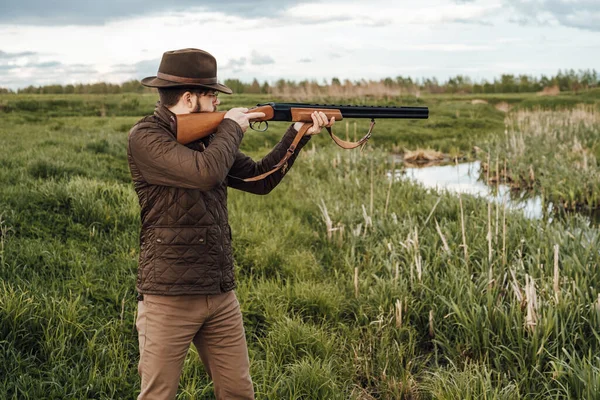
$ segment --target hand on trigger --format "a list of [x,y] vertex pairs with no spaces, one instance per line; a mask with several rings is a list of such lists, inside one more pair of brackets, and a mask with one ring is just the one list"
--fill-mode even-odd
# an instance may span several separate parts
[[248,113],[248,108],[232,108],[225,114],[224,119],[231,119],[237,123],[241,127],[243,132],[246,132],[249,126],[250,121],[256,119],[265,117],[265,113],[261,112],[252,112]]

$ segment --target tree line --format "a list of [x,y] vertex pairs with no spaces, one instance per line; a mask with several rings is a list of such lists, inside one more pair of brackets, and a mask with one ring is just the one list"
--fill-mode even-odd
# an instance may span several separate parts
[[[236,93],[286,95],[297,91],[324,95],[367,93],[366,88],[375,88],[388,94],[392,94],[397,91],[412,93],[467,93],[480,94],[487,93],[523,93],[540,92],[547,88],[554,88],[561,91],[578,91],[600,87],[600,77],[595,69],[578,71],[570,70],[559,70],[555,76],[542,76],[504,74],[490,81],[486,80],[476,81],[465,75],[458,75],[441,82],[436,77],[416,79],[400,76],[395,78],[387,77],[378,81],[370,80],[341,80],[337,78],[321,82],[305,80],[299,82],[281,79],[272,84],[266,81],[261,83],[256,79],[249,83],[236,79],[227,79],[223,82]],[[35,94],[108,94],[131,93],[151,93],[155,90],[143,86],[137,79],[118,84],[102,82],[89,84],[78,84],[33,86],[17,89],[16,93]],[[0,88],[0,93],[15,93],[12,89]]]

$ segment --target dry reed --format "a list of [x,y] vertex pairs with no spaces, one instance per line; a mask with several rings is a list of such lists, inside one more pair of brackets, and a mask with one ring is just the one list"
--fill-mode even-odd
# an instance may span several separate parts
[[525,290],[527,307],[526,308],[526,313],[525,328],[530,331],[534,330],[538,323],[538,305],[535,284],[534,280],[526,273],[526,283]]
[[557,243],[554,247],[554,268],[553,285],[556,301],[558,304],[560,297],[560,288],[559,265],[559,246]]
[[355,297],[358,298],[359,296],[359,271],[358,267],[355,267],[354,272],[354,287]]
[[397,299],[395,303],[395,312],[396,328],[398,328],[398,329],[402,327],[402,303],[401,301]]
[[440,237],[442,241],[444,251],[449,255],[451,254],[451,251],[446,240],[446,239],[441,230],[437,220],[435,220],[437,233]]

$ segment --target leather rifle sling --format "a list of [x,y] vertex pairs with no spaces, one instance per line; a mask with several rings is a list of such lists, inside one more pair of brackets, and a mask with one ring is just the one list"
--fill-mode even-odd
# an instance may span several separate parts
[[[273,167],[273,169],[260,175],[251,178],[241,179],[245,182],[254,182],[263,179],[276,172],[285,166],[290,157],[294,154],[296,148],[299,142],[312,125],[305,123],[298,132],[283,158]],[[331,127],[326,127],[327,131],[334,142],[339,146],[345,149],[353,149],[365,144],[371,137],[375,122],[372,118],[369,130],[365,136],[356,142],[354,142],[343,140],[333,134]]]
[[334,142],[340,147],[347,149],[353,149],[360,146],[365,144],[369,139],[371,137],[375,122],[372,118],[369,129],[366,135],[362,138],[356,142],[346,141],[341,139],[333,134],[330,127],[326,127],[327,131]]
[[312,125],[305,123],[298,132],[295,137],[292,143],[288,149],[284,157],[274,166],[272,170],[257,176],[250,178],[243,179],[244,182],[254,182],[263,179],[279,170],[284,166],[289,158],[293,155],[298,144],[302,138],[308,130]]

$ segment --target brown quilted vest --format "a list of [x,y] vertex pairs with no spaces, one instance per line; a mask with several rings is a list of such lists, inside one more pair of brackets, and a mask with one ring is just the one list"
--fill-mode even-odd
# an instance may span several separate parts
[[[227,207],[227,186],[257,194],[268,194],[283,178],[285,171],[278,172],[258,182],[243,182],[242,179],[258,175],[268,170],[284,156],[296,133],[291,126],[282,139],[267,156],[257,163],[237,150],[244,134],[236,122],[225,118],[216,133],[207,138],[183,146],[176,141],[176,118],[168,109],[158,104],[153,115],[142,119],[130,130],[128,146],[128,162],[141,209],[140,251],[137,281],[138,293],[169,295],[198,294],[217,294],[235,289],[234,267]],[[304,137],[301,141],[295,154],[288,162],[288,170],[302,146],[308,141],[309,137]]]

